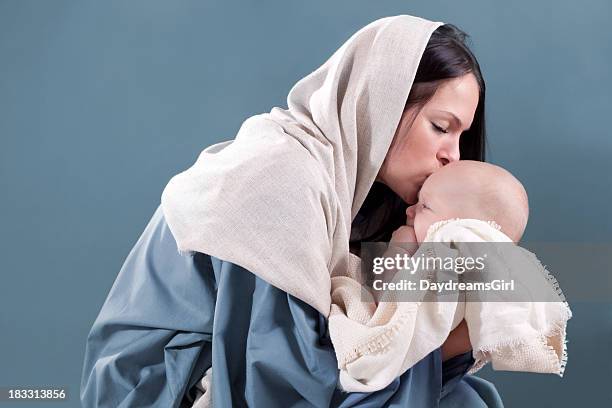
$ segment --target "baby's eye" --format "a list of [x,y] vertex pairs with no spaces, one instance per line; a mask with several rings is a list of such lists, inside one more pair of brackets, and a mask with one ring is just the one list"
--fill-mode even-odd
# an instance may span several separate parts
[[423,209],[431,210],[430,209],[426,204],[425,204],[423,203],[421,204]]

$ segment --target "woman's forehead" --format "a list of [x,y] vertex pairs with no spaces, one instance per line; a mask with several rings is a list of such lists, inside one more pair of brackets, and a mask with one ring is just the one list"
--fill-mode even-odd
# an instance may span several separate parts
[[454,116],[460,121],[463,128],[468,129],[471,125],[478,103],[480,90],[475,78],[471,73],[466,75],[449,80],[440,85],[432,97],[424,107],[430,113],[444,115],[450,118]]

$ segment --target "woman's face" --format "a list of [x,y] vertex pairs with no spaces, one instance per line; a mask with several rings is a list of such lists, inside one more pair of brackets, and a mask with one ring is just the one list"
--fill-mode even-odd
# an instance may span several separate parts
[[437,169],[449,163],[460,159],[459,142],[461,134],[470,128],[479,99],[479,87],[474,75],[470,74],[448,80],[440,85],[433,96],[423,107],[410,127],[410,120],[416,108],[412,107],[403,113],[388,152],[378,174],[377,180],[383,182],[407,203],[412,204],[416,202],[418,193],[426,178]]

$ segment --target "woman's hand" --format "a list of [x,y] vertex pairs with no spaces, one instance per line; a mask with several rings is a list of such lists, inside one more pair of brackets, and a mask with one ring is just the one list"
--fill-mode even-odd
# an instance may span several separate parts
[[445,361],[453,357],[472,350],[472,346],[470,340],[466,321],[464,319],[455,329],[451,331],[442,346],[442,361]]

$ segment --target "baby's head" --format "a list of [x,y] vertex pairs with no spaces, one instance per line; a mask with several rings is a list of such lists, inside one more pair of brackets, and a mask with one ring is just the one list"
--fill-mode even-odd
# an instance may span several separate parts
[[501,226],[501,230],[516,243],[520,240],[527,224],[529,210],[527,194],[523,186],[513,175],[503,168],[487,163],[475,161],[461,160],[449,164],[439,169],[426,179],[420,191],[418,202],[407,208],[408,224],[413,225],[418,243],[423,242],[429,227],[436,222],[453,218],[468,218],[486,221],[494,221]]

